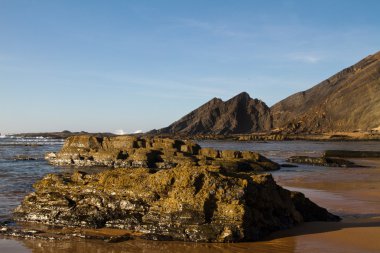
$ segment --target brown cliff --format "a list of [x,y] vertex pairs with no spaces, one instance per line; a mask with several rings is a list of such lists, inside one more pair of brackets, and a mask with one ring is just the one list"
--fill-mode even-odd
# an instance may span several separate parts
[[358,130],[365,130],[367,131],[380,126],[380,52],[365,58],[356,64],[343,70],[335,75],[308,90],[294,94],[272,106],[271,111],[273,118],[273,126],[286,129],[295,132],[346,132]]

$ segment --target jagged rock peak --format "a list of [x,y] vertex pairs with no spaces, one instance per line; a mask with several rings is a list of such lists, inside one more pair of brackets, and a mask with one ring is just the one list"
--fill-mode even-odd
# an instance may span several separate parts
[[246,92],[242,92],[238,94],[230,99],[230,100],[234,100],[239,99],[237,100],[244,99],[251,99],[250,95]]
[[214,98],[167,127],[153,132],[153,133],[166,134],[183,134],[187,135],[206,134],[240,134],[264,131],[269,130],[272,126],[271,122],[270,109],[265,103],[260,100],[251,98],[247,92],[241,92],[225,102],[219,98]]

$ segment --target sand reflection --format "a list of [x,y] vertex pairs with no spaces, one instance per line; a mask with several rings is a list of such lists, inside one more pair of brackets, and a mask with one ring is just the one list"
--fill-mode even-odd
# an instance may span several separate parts
[[78,241],[52,241],[30,240],[23,240],[22,243],[34,253],[62,253],[73,252],[122,253],[160,253],[164,252],[197,253],[209,253],[246,252],[261,252],[265,253],[274,252],[295,252],[295,237],[289,237],[287,238],[275,239],[270,241],[251,243],[241,243],[223,244],[211,243],[213,244],[199,243],[167,242],[161,242],[138,240],[132,240],[127,242],[115,243],[107,243],[100,241],[88,241],[84,240]]

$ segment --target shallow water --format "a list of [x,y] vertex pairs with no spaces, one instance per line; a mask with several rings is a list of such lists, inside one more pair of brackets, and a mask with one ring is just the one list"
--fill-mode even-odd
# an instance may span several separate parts
[[246,150],[255,151],[275,161],[282,163],[289,157],[295,155],[319,156],[326,150],[347,150],[370,151],[380,151],[380,141],[368,141],[356,142],[336,141],[327,142],[317,141],[280,141],[258,142],[250,141],[244,142],[211,140],[209,141],[199,141],[199,144],[203,147],[211,147],[222,150],[224,149],[241,150],[239,151]]
[[[9,218],[10,211],[18,205],[24,196],[32,190],[32,185],[37,179],[41,178],[45,174],[57,171],[44,160],[44,154],[47,152],[53,152],[59,150],[63,144],[63,140],[57,140],[41,138],[19,138],[14,137],[10,138],[0,138],[0,221]],[[21,155],[35,159],[36,160],[15,160],[15,158],[20,155]]]
[[[279,184],[289,189],[303,192],[314,201],[333,212],[343,216],[343,222],[335,223],[306,223],[292,229],[275,233],[265,241],[252,243],[218,244],[209,244],[174,242],[162,242],[135,240],[119,243],[108,243],[93,240],[57,241],[0,238],[0,252],[39,252],[43,253],[60,252],[177,252],[185,253],[192,252],[342,252],[380,252],[380,161],[375,159],[357,159],[356,163],[368,166],[363,168],[328,168],[303,165],[296,168],[284,168],[272,174]],[[1,138],[0,143],[0,219],[10,218],[11,210],[18,205],[24,196],[31,191],[33,183],[48,173],[61,173],[69,170],[65,168],[55,168],[46,163],[43,159],[44,152],[58,151],[62,145],[61,141],[45,139],[29,139]],[[380,142],[312,142],[300,141],[278,142],[246,142],[202,141],[201,146],[222,149],[248,150],[257,151],[270,158],[280,163],[284,163],[287,157],[294,155],[304,155],[317,156],[328,149],[365,150],[375,150],[380,151]],[[30,161],[18,161],[12,159],[17,155],[26,155],[38,159]],[[39,144],[31,146],[25,146],[25,144]]]

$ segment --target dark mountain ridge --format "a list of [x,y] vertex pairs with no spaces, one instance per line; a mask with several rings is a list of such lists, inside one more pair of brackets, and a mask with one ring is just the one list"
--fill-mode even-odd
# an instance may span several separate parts
[[368,131],[375,128],[380,130],[380,52],[369,56],[354,65],[343,70],[308,90],[296,93],[278,102],[270,108],[261,100],[253,99],[245,91],[224,102],[218,98],[214,98],[167,127],[150,132],[157,134],[181,134],[185,135],[208,134],[226,135],[231,134],[245,134],[269,131],[275,128],[290,133],[311,133],[346,132],[360,130]]
[[155,133],[164,134],[186,134],[190,135],[199,134],[229,134],[248,133],[268,130],[272,127],[271,122],[272,122],[269,108],[265,103],[260,100],[251,98],[246,92],[242,92],[234,97],[224,102],[224,101],[218,98],[214,98],[167,127],[155,131]]

